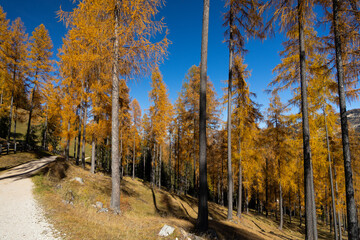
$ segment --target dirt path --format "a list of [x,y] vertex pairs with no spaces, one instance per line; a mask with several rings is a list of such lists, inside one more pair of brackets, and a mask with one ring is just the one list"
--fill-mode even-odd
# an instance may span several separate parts
[[16,239],[39,240],[62,239],[55,236],[60,234],[53,229],[51,224],[49,224],[45,218],[42,210],[35,200],[32,192],[33,184],[30,178],[32,174],[47,164],[55,160],[55,155],[50,157],[44,158],[18,166],[9,170],[4,173],[0,174],[0,239]]

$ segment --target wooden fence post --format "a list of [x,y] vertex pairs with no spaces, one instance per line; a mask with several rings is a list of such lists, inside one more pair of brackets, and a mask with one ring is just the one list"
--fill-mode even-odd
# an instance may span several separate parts
[[10,143],[8,141],[7,144],[7,154],[9,154]]
[[14,146],[14,154],[16,154],[17,148],[17,143],[15,141]]

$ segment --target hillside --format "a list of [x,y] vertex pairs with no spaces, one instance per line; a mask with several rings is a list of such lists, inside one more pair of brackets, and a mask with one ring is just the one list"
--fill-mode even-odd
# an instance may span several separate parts
[[[97,201],[103,203],[105,209],[109,208],[109,204],[111,188],[111,178],[101,173],[93,175],[72,163],[59,160],[45,168],[41,173],[33,178],[36,186],[35,192],[38,198],[45,208],[48,216],[56,228],[65,234],[64,239],[159,239],[157,235],[165,223],[176,228],[175,232],[170,237],[161,239],[185,239],[182,232],[195,232],[194,227],[197,215],[197,199],[186,195],[178,195],[164,190],[152,189],[148,183],[138,179],[134,180],[127,176],[122,180],[121,199],[122,214],[118,216],[104,210],[99,211],[95,206]],[[210,228],[215,231],[219,239],[303,239],[304,225],[300,228],[298,219],[292,218],[291,225],[286,217],[283,231],[278,230],[276,221],[272,218],[252,212],[243,214],[242,220],[236,218],[232,221],[225,221],[227,211],[225,207],[209,202],[209,210]],[[329,230],[319,224],[319,239],[330,239]],[[84,184],[77,182],[74,177],[83,178]],[[212,239],[211,235],[205,238]]]
[[358,133],[359,131],[360,133],[360,109],[354,109],[347,111],[347,118],[348,116],[349,125],[354,127]]

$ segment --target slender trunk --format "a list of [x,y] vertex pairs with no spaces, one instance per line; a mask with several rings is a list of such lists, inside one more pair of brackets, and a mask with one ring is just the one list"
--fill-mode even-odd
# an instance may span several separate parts
[[241,148],[241,141],[239,136],[239,148],[238,152],[239,156],[239,167],[238,184],[238,202],[237,213],[237,217],[241,218],[242,208],[242,165]]
[[279,185],[279,202],[280,218],[279,229],[282,230],[283,226],[283,197],[282,186],[280,182]]
[[14,141],[14,145],[16,142],[16,135],[17,121],[17,113],[16,108],[15,106],[14,113],[14,135],[13,139]]
[[[48,115],[46,111],[46,115],[44,128],[43,143],[43,147],[46,151],[46,143],[47,139],[46,141],[47,135],[47,127]],[[75,156],[75,149],[74,151],[74,158]]]
[[196,135],[195,137],[196,132],[195,129],[196,131],[195,124],[195,113],[194,111],[193,122],[194,127],[193,138],[193,185],[195,196],[197,195],[196,192]]
[[91,168],[90,172],[93,174],[95,173],[96,161],[96,140],[94,134],[92,137],[92,149],[91,164]]
[[68,125],[67,134],[67,140],[66,144],[65,157],[66,161],[70,160],[69,159],[69,155],[70,143],[70,137],[69,133],[71,128],[71,124],[69,119],[68,121]]
[[248,198],[249,198],[248,194],[248,190],[246,187],[246,211],[248,215],[249,213],[249,208],[248,203],[249,205]]
[[[30,108],[29,112],[28,123],[26,137],[26,145],[30,144],[29,143],[30,134],[31,128],[31,124],[32,114],[34,106],[34,99],[36,86],[35,84],[32,90],[32,94]],[[67,158],[68,160],[68,157]]]
[[119,46],[119,42],[118,29],[120,25],[120,18],[119,20],[120,4],[121,0],[116,0],[114,12],[115,25],[114,29],[113,54],[112,79],[112,125],[111,132],[112,136],[111,143],[111,154],[112,162],[111,160],[112,178],[112,184],[111,201],[110,206],[112,210],[116,213],[120,213],[120,174],[119,151],[119,78],[118,74]]
[[153,151],[151,163],[151,183],[153,187],[155,184],[155,166],[156,150],[156,145],[154,142]]
[[[338,225],[339,239],[342,240],[342,236],[341,221],[341,213],[340,215],[341,210],[339,210],[338,215]],[[334,166],[334,172],[335,184],[336,198],[339,199],[338,189],[338,185],[336,179],[336,169]],[[339,202],[338,203],[339,205]]]
[[13,90],[11,97],[10,106],[9,121],[8,129],[7,142],[10,142],[11,131],[12,121],[12,117],[13,119],[12,115],[14,102],[14,92]]
[[335,194],[334,191],[333,179],[332,170],[332,166],[330,152],[329,139],[327,123],[327,118],[325,110],[325,106],[323,109],[325,129],[326,135],[327,150],[328,154],[329,171],[330,185],[331,191],[332,205],[333,215],[334,233],[335,233],[334,238],[336,240],[338,240],[337,221],[336,216]]
[[75,160],[76,154],[76,148],[77,138],[75,135],[74,140],[73,148],[74,147],[73,157]]
[[311,156],[310,141],[310,136],[308,114],[307,88],[306,79],[306,69],[305,61],[306,57],[305,52],[305,47],[304,28],[303,24],[305,16],[304,15],[304,9],[305,5],[304,0],[298,0],[298,13],[299,35],[299,42],[300,46],[299,50],[300,54],[300,71],[301,93],[301,102],[303,134],[304,163],[304,181],[305,199],[306,221],[306,228],[305,235],[307,240],[316,240],[318,236],[317,235],[316,210],[315,200],[314,193],[313,172]]
[[170,131],[169,146],[169,169],[168,171],[170,179],[170,188],[172,192],[174,190],[173,185],[172,170],[172,143],[171,134],[172,134]]
[[146,170],[146,147],[144,147],[144,151],[143,155],[144,153],[143,158],[143,179],[145,182]]
[[291,215],[292,211],[291,204],[291,191],[289,191],[289,221],[290,225],[292,221],[292,216]]
[[162,163],[162,148],[160,144],[159,147],[159,178],[158,182],[159,180],[158,185],[159,189],[161,189],[161,179]]
[[135,148],[135,135],[134,133],[133,140],[133,156],[132,171],[132,179],[136,178],[135,177],[135,159],[136,155]]
[[2,107],[3,101],[3,91],[4,91],[2,87],[0,98],[0,109]]
[[358,231],[356,204],[354,196],[354,192],[352,174],[351,158],[349,142],[348,126],[346,112],[346,104],[344,72],[343,66],[342,53],[342,45],[341,38],[339,30],[339,16],[338,12],[340,9],[340,0],[333,0],[333,28],[335,44],[336,59],[337,77],[338,83],[339,101],[341,124],[342,140],[343,146],[344,168],[345,176],[346,198],[347,215],[348,229],[348,234],[349,240],[354,240],[359,238]]
[[268,193],[269,189],[268,178],[268,157],[266,157],[265,160],[265,203],[266,215],[266,219],[268,216],[268,204],[269,198]]
[[87,113],[87,104],[85,101],[83,111],[83,126],[82,124],[83,130],[82,135],[83,133],[82,142],[82,166],[84,170],[85,168],[85,146],[86,142],[85,139],[86,141],[85,135],[86,137],[86,129]]
[[[81,140],[81,125],[82,127],[81,122],[82,120],[80,115],[81,115],[79,112],[79,118],[78,133],[78,143],[77,150],[76,165],[79,165],[80,154]],[[78,111],[80,111],[79,109]]]
[[207,63],[208,41],[209,17],[209,8],[210,0],[204,0],[203,9],[202,37],[201,50],[200,77],[200,100],[199,123],[199,179],[200,179],[199,183],[198,212],[197,223],[197,227],[200,232],[205,232],[208,228],[208,195],[207,172],[207,165],[206,152],[207,148],[206,125],[206,97],[207,75]]
[[232,164],[231,143],[232,143],[231,138],[231,128],[232,130],[231,124],[232,92],[232,79],[233,57],[234,50],[233,45],[233,35],[232,28],[233,16],[232,9],[233,11],[233,7],[231,4],[230,9],[230,19],[229,24],[230,29],[229,50],[229,68],[228,91],[228,108],[227,125],[227,129],[228,137],[227,135],[228,149],[228,157],[227,161],[228,167],[228,211],[227,218],[228,220],[232,219],[233,205],[233,183],[232,168]]

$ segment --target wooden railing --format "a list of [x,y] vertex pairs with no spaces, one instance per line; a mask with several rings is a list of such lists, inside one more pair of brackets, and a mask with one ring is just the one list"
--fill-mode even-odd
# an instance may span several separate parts
[[8,154],[13,153],[15,154],[18,151],[25,151],[25,147],[24,143],[20,142],[8,142],[4,143],[0,143],[0,155],[4,154]]

